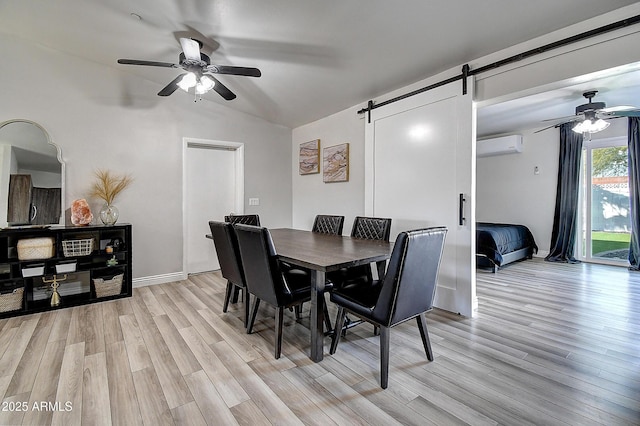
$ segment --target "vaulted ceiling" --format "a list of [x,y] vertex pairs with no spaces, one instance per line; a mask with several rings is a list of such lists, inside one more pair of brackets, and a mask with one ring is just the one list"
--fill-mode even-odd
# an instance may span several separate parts
[[[193,37],[205,43],[203,49],[216,64],[255,67],[263,71],[260,78],[220,76],[220,80],[239,96],[233,101],[226,101],[212,91],[204,95],[205,101],[216,102],[291,128],[308,123],[419,80],[499,50],[636,2],[631,0],[547,0],[525,1],[501,0],[404,0],[397,2],[386,0],[332,0],[322,1],[288,0],[109,0],[24,0],[0,2],[0,31],[78,57],[121,70],[124,76],[138,76],[157,83],[158,91],[178,74],[176,69],[121,65],[115,63],[119,57],[178,63],[179,37]],[[544,101],[539,108],[552,106],[551,102]],[[179,91],[171,96],[192,96]],[[556,112],[562,115],[571,114],[570,110]]]

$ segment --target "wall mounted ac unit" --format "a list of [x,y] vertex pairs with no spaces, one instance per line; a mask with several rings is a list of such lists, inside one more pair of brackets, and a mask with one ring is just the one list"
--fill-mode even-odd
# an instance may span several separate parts
[[515,153],[521,153],[523,149],[523,140],[521,135],[511,135],[477,141],[476,151],[477,157],[483,157],[501,155]]

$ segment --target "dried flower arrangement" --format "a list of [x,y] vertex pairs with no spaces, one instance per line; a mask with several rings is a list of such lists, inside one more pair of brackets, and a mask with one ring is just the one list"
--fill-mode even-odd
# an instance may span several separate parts
[[91,188],[90,195],[92,197],[102,199],[106,204],[111,205],[116,197],[131,184],[132,180],[131,176],[127,175],[119,176],[114,175],[108,170],[99,169],[95,173],[96,179]]

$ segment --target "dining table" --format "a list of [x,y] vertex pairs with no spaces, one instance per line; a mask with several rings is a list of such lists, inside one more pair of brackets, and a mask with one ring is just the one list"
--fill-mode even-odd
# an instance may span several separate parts
[[393,244],[385,241],[362,239],[347,236],[323,234],[304,230],[285,228],[277,228],[270,231],[277,255],[280,260],[287,263],[311,270],[310,331],[311,338],[310,357],[314,362],[322,361],[324,353],[324,296],[326,280],[326,273],[348,267],[366,264],[376,263],[379,276],[384,276],[386,261],[390,258],[393,248]]

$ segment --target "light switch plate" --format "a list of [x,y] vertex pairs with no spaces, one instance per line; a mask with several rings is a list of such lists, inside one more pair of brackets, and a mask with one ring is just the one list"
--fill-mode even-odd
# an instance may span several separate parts
[[252,206],[258,206],[260,204],[259,199],[260,198],[249,198],[249,205]]

